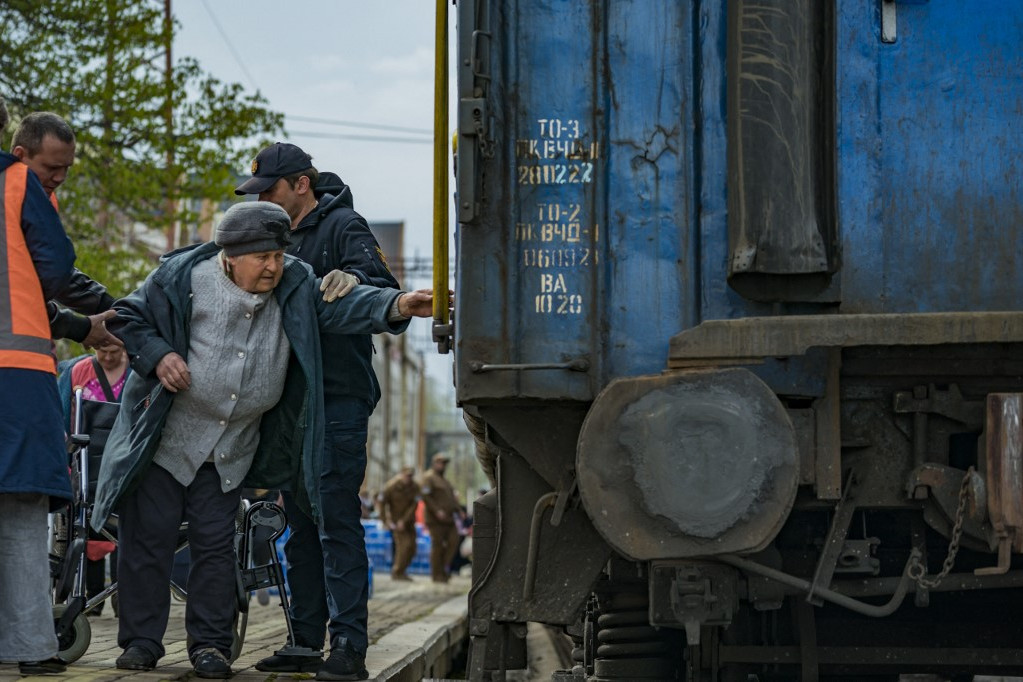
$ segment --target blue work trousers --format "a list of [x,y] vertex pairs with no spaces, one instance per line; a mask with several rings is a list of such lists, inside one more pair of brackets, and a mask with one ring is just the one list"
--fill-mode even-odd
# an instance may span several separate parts
[[326,424],[320,484],[320,526],[298,507],[292,494],[283,493],[290,531],[285,547],[288,564],[287,578],[291,593],[291,613],[297,645],[321,649],[328,628],[332,647],[338,646],[339,640],[347,639],[358,652],[364,654],[368,646],[367,626],[368,614],[368,561],[361,518],[360,488],[365,476],[367,460],[366,449],[368,421],[372,408],[366,401],[354,398],[328,398],[325,402]]

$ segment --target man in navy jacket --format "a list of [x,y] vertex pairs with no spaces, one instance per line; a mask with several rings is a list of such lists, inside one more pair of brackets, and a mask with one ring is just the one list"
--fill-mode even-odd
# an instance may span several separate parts
[[[289,565],[289,584],[292,594],[291,609],[297,646],[319,650],[329,629],[331,654],[326,664],[315,658],[276,654],[260,661],[256,668],[268,672],[317,672],[317,679],[364,679],[364,658],[367,647],[368,562],[361,523],[360,486],[365,476],[368,420],[381,394],[372,365],[373,345],[369,334],[344,335],[323,334],[324,397],[326,424],[319,493],[333,503],[323,506],[319,525],[301,511],[290,496],[284,495],[291,533],[285,549]],[[354,210],[350,187],[339,181],[319,198],[316,191],[318,175],[310,156],[294,144],[276,143],[260,151],[252,165],[252,177],[235,189],[237,194],[257,194],[260,199],[282,206],[291,218],[291,243],[286,252],[308,263],[319,278],[337,269],[350,287],[359,284],[388,288],[398,287],[364,218]]]

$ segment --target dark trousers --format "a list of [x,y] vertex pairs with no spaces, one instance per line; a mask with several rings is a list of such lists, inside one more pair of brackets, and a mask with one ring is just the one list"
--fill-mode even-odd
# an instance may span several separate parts
[[123,648],[140,645],[159,659],[165,652],[162,642],[169,616],[170,598],[169,583],[181,522],[186,521],[191,560],[187,583],[186,622],[190,655],[200,649],[212,647],[229,656],[233,637],[233,622],[238,606],[236,592],[236,561],[234,547],[235,519],[240,501],[240,488],[226,493],[221,492],[220,476],[210,463],[202,465],[189,487],[182,486],[167,471],[156,465],[150,466],[137,489],[125,498],[119,510],[119,621],[118,644]]
[[366,444],[368,421],[372,408],[362,399],[328,397],[325,404],[327,421],[320,479],[320,527],[296,505],[293,495],[283,493],[291,533],[284,549],[288,563],[287,579],[291,592],[291,612],[297,645],[320,649],[329,630],[331,646],[337,646],[340,639],[346,638],[358,652],[364,654],[368,646],[368,561],[361,518],[361,502],[358,494],[366,471]]

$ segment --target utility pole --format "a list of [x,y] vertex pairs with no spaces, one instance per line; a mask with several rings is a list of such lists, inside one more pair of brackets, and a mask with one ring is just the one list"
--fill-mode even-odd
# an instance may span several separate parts
[[392,380],[392,347],[395,337],[388,335],[380,335],[383,347],[383,374],[381,383],[383,427],[383,455],[382,460],[383,482],[389,480],[391,476],[391,457],[392,451],[391,440],[393,395]]
[[399,366],[400,418],[398,423],[400,448],[397,465],[405,466],[407,454],[411,455],[411,450],[409,446],[411,439],[409,434],[411,422],[409,406],[408,375],[406,360],[407,352],[407,336],[403,334],[397,338],[397,345],[400,356]]
[[174,164],[175,156],[174,152],[173,99],[173,69],[172,52],[173,30],[172,0],[165,0],[164,7],[165,67],[165,117],[167,138],[166,143],[166,164],[167,180],[165,208],[168,221],[166,236],[167,252],[173,250],[178,247],[177,222],[175,218],[176,209],[174,197],[176,181],[174,171]]
[[418,380],[417,423],[415,465],[418,471],[425,471],[426,463],[426,435],[427,431],[426,416],[426,405],[427,397],[425,363],[425,357],[421,351],[419,355]]

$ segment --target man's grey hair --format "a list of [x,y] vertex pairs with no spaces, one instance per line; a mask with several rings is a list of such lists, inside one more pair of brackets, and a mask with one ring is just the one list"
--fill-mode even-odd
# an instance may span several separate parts
[[24,148],[29,157],[34,156],[41,151],[44,138],[48,135],[52,135],[60,141],[66,144],[75,144],[75,135],[70,126],[63,118],[52,112],[34,112],[24,117],[14,134],[11,145],[12,149],[19,146]]
[[1,136],[9,120],[9,117],[4,98],[0,95],[0,134]]

